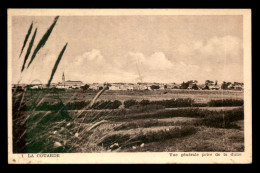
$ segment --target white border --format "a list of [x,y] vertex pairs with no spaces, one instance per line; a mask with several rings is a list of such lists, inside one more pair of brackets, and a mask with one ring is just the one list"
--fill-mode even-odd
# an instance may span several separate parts
[[[15,164],[25,164],[36,163],[40,164],[51,163],[51,164],[56,163],[64,164],[69,163],[116,163],[120,164],[127,163],[140,163],[144,164],[149,163],[179,163],[183,164],[190,163],[252,163],[252,99],[251,58],[251,9],[83,9],[15,9],[8,9],[8,163]],[[126,15],[243,15],[243,33],[244,67],[244,93],[245,127],[245,152],[241,152],[241,156],[234,157],[224,156],[222,152],[220,156],[215,156],[216,152],[188,152],[191,153],[199,153],[200,157],[170,157],[170,152],[145,152],[133,153],[129,152],[125,153],[72,153],[64,153],[60,154],[60,157],[47,158],[37,157],[37,154],[34,154],[34,158],[28,158],[28,154],[13,154],[12,149],[12,104],[11,100],[12,91],[11,93],[12,61],[12,16],[54,16],[58,15],[63,16],[84,16],[89,15],[89,16]],[[201,157],[201,153],[210,153],[214,156],[208,157]],[[181,154],[185,152],[174,152],[174,154]],[[227,152],[225,153],[229,154],[231,153]]]

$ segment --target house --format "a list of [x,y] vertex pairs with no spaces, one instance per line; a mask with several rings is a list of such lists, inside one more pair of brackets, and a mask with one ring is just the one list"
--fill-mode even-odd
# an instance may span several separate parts
[[62,78],[62,82],[59,82],[57,86],[57,88],[79,88],[79,87],[84,85],[82,81],[70,81],[72,80],[65,81],[65,76],[63,72]]
[[127,85],[127,90],[134,90],[134,84],[130,83]]
[[226,87],[229,89],[233,89],[234,88],[232,83],[231,83]]
[[219,90],[221,87],[218,85],[210,85],[209,88],[211,90]]
[[56,87],[56,88],[61,89],[69,89],[69,86],[67,85],[59,85],[59,83]]
[[94,83],[89,85],[89,89],[94,90],[99,90],[100,87],[104,87],[103,86],[97,83]]
[[119,90],[127,90],[127,85],[123,84],[120,84],[119,86]]
[[110,88],[109,86],[109,90],[120,90],[119,86],[114,84],[111,84]]
[[29,88],[31,89],[39,89],[39,86],[35,85],[31,87]]
[[30,88],[28,89],[43,89],[43,85],[41,84],[33,84],[26,86]]
[[[160,86],[159,90],[163,90],[166,89],[167,87],[167,85],[162,83],[160,85],[159,83],[159,88]],[[166,88],[165,87],[166,85]]]
[[243,83],[235,82],[234,81],[233,88],[236,90],[243,90],[244,86],[244,84]]
[[133,90],[144,90],[148,89],[148,85],[145,83],[139,83],[135,84],[132,86]]
[[189,85],[187,89],[192,89],[194,85],[194,83],[189,83]]
[[64,85],[65,83],[65,86],[72,86],[70,87],[77,86],[78,87],[83,86],[83,82],[81,81],[75,81],[67,80],[69,81],[65,81]]
[[187,88],[188,89],[198,89],[197,83],[196,79],[195,81],[192,80],[187,82],[189,82],[189,84]]
[[169,83],[171,84],[166,84],[168,90],[169,89],[179,89],[180,87],[180,85],[175,83]]

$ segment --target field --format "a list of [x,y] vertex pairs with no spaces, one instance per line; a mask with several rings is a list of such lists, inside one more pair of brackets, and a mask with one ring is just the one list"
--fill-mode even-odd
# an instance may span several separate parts
[[[177,89],[175,90],[162,90],[146,91],[140,90],[142,91],[111,91],[109,90],[100,96],[99,100],[118,100],[123,101],[131,99],[139,101],[145,99],[153,101],[154,100],[165,100],[175,98],[190,98],[195,100],[195,102],[202,103],[207,102],[211,100],[228,99],[243,99],[243,91],[221,90],[185,90]],[[57,101],[57,96],[64,102],[70,100],[77,101],[81,101],[90,100],[96,95],[97,91],[91,91],[89,90],[85,92],[81,90],[67,90],[61,91],[55,93],[55,94],[47,92],[48,93],[43,93],[43,97],[51,101]],[[28,97],[32,98],[40,96],[38,91],[31,91],[27,93]]]
[[[244,151],[244,111],[241,102],[243,95],[242,91],[205,91],[183,90],[141,91],[106,91],[97,101],[111,101],[117,100],[123,103],[118,109],[76,109],[66,110],[63,106],[70,102],[90,101],[96,95],[96,91],[69,90],[63,91],[35,91],[17,92],[13,93],[13,148],[15,153],[56,152],[162,152],[220,151]],[[160,101],[172,99],[183,99],[182,103],[186,101],[194,100],[194,103],[204,104],[204,107],[183,106],[185,107],[178,106],[169,108],[161,105],[157,105]],[[43,102],[54,103],[63,103],[57,110],[36,110]],[[124,102],[131,99],[139,102],[143,100],[150,100],[153,104],[148,105],[135,105],[128,108],[124,108]]]

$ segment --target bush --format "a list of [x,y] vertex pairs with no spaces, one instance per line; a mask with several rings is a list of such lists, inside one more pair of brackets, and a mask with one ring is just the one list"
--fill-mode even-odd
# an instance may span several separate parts
[[[89,103],[90,105],[90,101],[81,101],[79,102],[68,102],[65,106],[62,102],[54,103],[45,102],[41,103],[37,108],[36,106],[36,111],[50,111],[67,110],[79,110],[84,109]],[[122,104],[119,100],[111,101],[103,101],[103,100],[95,103],[92,107],[92,109],[118,109],[121,104],[122,106]],[[26,110],[28,110],[34,108],[35,105],[30,105],[32,106],[22,107],[22,108]]]
[[130,107],[128,111],[127,109],[127,113],[129,114],[134,113],[141,113],[148,112],[146,113],[151,112],[161,109],[164,109],[165,107],[161,105],[155,105],[157,104],[153,105],[155,104],[152,104],[144,106],[135,105]]
[[181,98],[177,98],[179,99],[163,100],[155,101],[143,100],[139,102],[135,100],[126,100],[124,103],[125,108],[130,108],[132,106],[137,105],[142,106],[153,105],[157,105],[162,106],[166,108],[184,107],[190,107],[194,105],[194,99],[187,98],[183,99]]
[[141,106],[145,106],[150,104],[150,101],[148,100],[143,100],[139,103]]
[[48,102],[44,102],[42,103],[34,109],[37,111],[56,111],[60,110],[64,108],[64,104],[61,102],[56,103],[52,104]]
[[195,103],[191,106],[196,107],[207,107],[208,105],[208,103]]
[[216,112],[210,115],[208,114],[202,119],[197,121],[196,124],[197,125],[204,125],[209,127],[222,128],[239,128],[237,125],[233,124],[232,123],[232,122],[245,119],[244,118],[244,112],[242,108],[238,109],[236,109],[228,111],[224,111]]
[[160,89],[160,86],[156,85],[153,85],[149,87],[153,90],[156,89]]
[[[113,114],[109,115],[105,119],[114,121],[131,120],[144,119],[155,118],[153,119],[160,118],[164,118],[183,117],[204,118],[209,119],[214,116],[221,117],[224,115],[226,119],[225,120],[232,122],[239,119],[243,118],[243,110],[242,108],[226,111],[218,111],[204,110],[196,108],[197,109],[191,108],[187,109],[183,109],[169,110],[153,110],[149,112],[132,112],[132,110],[127,111],[126,113],[118,114],[117,116],[113,116]],[[120,115],[125,115],[123,116],[118,116]],[[232,121],[229,120],[233,119],[232,120]]]
[[101,100],[103,101],[99,101],[94,104],[91,108],[94,109],[118,109],[121,104],[122,106],[122,103],[118,100],[112,101],[108,100],[110,101],[105,101]]
[[135,100],[127,100],[125,101],[124,102],[124,107],[127,108],[132,107],[130,106],[138,105],[138,102]]
[[90,87],[89,86],[88,84],[83,85],[85,86],[80,86],[81,90],[82,88],[84,92],[86,90]]
[[149,103],[154,104],[161,105],[167,108],[183,107],[189,107],[193,106],[194,102],[194,99],[187,98],[183,99],[182,98],[178,98],[178,99],[165,100],[157,101],[153,101]]
[[122,102],[118,100],[116,100],[112,103],[111,107],[114,109],[120,108],[118,107],[121,106],[122,104]]
[[212,107],[216,107],[229,106],[243,106],[244,102],[243,100],[237,100],[229,99],[226,99],[222,100],[212,100],[208,102],[208,106]]
[[71,102],[67,103],[65,107],[63,108],[66,110],[80,110],[87,106],[90,102],[91,101],[85,101],[87,102],[83,101],[79,101],[81,102]]

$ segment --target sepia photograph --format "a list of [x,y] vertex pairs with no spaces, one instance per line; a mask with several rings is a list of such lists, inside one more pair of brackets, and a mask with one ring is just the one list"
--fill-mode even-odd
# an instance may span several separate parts
[[144,163],[252,163],[251,53],[251,10],[245,9],[104,9],[8,9],[8,147],[9,163],[17,164],[22,163]]

